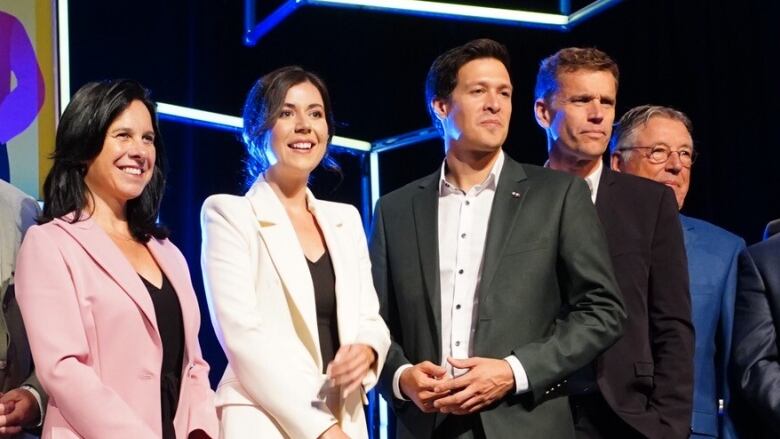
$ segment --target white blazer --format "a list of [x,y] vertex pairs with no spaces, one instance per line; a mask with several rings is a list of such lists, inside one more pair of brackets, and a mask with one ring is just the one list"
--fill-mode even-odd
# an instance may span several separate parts
[[379,313],[378,299],[373,285],[365,235],[358,211],[351,205],[317,200],[307,189],[307,202],[323,233],[335,273],[339,340],[341,345],[359,343],[371,346],[377,353],[376,365],[365,377],[362,388],[333,403],[338,391],[329,392],[320,354],[313,283],[301,245],[283,206],[271,187],[260,177],[244,197],[217,194],[205,200],[201,214],[203,235],[202,264],[205,287],[213,326],[229,362],[217,390],[216,403],[220,417],[223,438],[316,438],[337,421],[350,438],[368,438],[362,404],[367,402],[365,394],[376,384],[390,344],[389,332]]

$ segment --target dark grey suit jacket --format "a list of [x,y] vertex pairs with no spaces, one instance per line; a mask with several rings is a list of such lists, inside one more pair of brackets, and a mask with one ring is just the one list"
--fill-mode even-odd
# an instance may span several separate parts
[[618,416],[646,437],[654,439],[680,439],[689,437],[692,407],[693,379],[694,332],[691,317],[691,302],[684,240],[676,201],[670,188],[648,179],[604,169],[600,180],[595,207],[604,226],[615,271],[629,318],[622,338],[603,354],[596,362],[597,381],[603,396]]
[[780,235],[776,235],[762,242],[751,246],[741,253],[739,261],[739,272],[733,332],[732,353],[735,391],[732,418],[739,428],[741,438],[780,438],[780,339],[778,335],[780,331]]
[[[497,186],[488,226],[481,279],[477,293],[479,303],[475,333],[472,340],[474,356],[500,358],[513,354],[521,361],[529,380],[530,391],[521,395],[509,395],[479,414],[487,437],[538,438],[562,439],[574,437],[570,408],[559,384],[570,374],[590,361],[619,337],[625,314],[610,261],[605,238],[586,186],[582,180],[562,173],[515,162],[507,156]],[[439,171],[382,197],[376,207],[370,247],[375,285],[380,298],[381,312],[391,330],[392,342],[380,379],[380,390],[397,415],[397,436],[404,438],[428,438],[447,415],[423,414],[413,403],[395,398],[392,388],[393,375],[400,366],[428,360],[441,365],[441,332],[437,212]]]

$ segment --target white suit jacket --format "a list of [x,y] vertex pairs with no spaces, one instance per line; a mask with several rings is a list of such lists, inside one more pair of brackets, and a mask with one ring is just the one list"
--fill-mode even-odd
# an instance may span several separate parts
[[[351,438],[368,437],[362,406],[367,400],[365,394],[376,383],[390,343],[389,332],[379,313],[378,299],[373,286],[366,240],[359,214],[352,205],[317,200],[307,189],[307,202],[323,233],[335,273],[339,340],[341,345],[359,343],[371,346],[377,353],[376,365],[367,375],[360,390],[347,395],[335,414],[325,404],[324,392],[326,385],[319,345],[313,284],[306,260],[297,236],[282,204],[267,182],[259,178],[245,196],[215,195],[204,201],[201,216],[203,233],[202,266],[207,297],[213,325],[228,359],[228,365],[217,390],[217,407],[224,409],[230,406],[253,406],[253,429],[258,437],[315,438],[337,421]],[[231,426],[222,418],[223,432],[230,432]]]

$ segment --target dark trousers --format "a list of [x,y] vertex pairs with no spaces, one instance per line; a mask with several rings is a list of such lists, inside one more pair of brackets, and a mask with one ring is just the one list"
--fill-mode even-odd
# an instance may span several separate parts
[[472,415],[447,415],[443,422],[438,425],[434,431],[432,439],[487,439],[478,413]]
[[570,405],[574,422],[577,439],[645,439],[645,436],[635,430],[618,416],[606,402],[600,392],[583,395],[570,396]]

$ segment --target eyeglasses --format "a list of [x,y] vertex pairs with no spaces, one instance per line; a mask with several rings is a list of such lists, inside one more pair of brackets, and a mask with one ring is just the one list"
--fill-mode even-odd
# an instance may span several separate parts
[[659,164],[666,163],[670,158],[673,153],[677,153],[682,166],[687,167],[691,167],[698,155],[694,150],[687,149],[673,150],[665,145],[656,145],[654,146],[638,146],[619,148],[618,151],[628,151],[636,149],[649,150],[645,153],[645,157],[653,164]]

